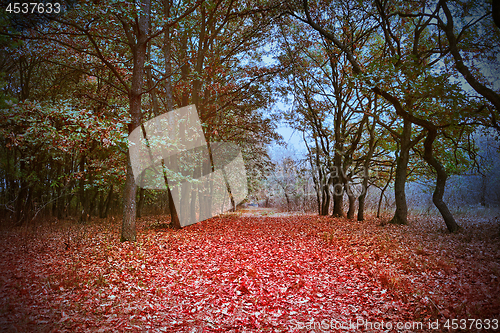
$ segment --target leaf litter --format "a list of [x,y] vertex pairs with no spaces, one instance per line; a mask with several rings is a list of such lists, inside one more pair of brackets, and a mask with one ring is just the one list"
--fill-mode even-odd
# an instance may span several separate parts
[[373,219],[362,222],[311,215],[260,216],[260,217],[229,215],[207,220],[179,231],[154,227],[155,221],[168,222],[168,217],[148,217],[140,219],[138,225],[138,243],[119,243],[119,224],[113,220],[102,220],[83,226],[72,223],[57,226],[52,224],[5,230],[1,235],[2,249],[0,253],[0,324],[6,331],[75,332],[93,331],[210,332],[264,332],[315,331],[306,323],[409,322],[427,322],[439,320],[441,328],[448,318],[498,318],[500,311],[499,295],[500,257],[498,237],[475,237],[472,229],[454,235],[436,231],[436,221],[415,219],[410,226],[380,225],[380,221]]

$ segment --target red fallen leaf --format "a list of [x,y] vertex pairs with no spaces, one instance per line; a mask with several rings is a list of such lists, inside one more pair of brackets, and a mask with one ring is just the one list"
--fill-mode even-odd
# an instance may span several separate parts
[[240,284],[236,289],[236,294],[239,295],[243,295],[252,293],[248,290],[248,289],[244,284]]
[[69,319],[71,317],[69,316],[63,311],[62,314],[62,316],[59,322],[63,322]]
[[290,290],[294,289],[297,290],[303,287],[305,284],[303,280],[299,280],[293,284],[289,289]]

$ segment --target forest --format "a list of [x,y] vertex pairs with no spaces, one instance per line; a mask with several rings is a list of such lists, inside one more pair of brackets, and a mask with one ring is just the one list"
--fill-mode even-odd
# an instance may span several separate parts
[[[405,332],[500,331],[500,59],[500,0],[462,0],[40,0],[36,2],[1,1],[0,24],[0,327],[6,331],[266,332],[384,331]],[[285,126],[299,139],[293,144],[282,130]],[[224,202],[218,201],[215,186],[224,194]],[[144,160],[155,164],[142,168]]]

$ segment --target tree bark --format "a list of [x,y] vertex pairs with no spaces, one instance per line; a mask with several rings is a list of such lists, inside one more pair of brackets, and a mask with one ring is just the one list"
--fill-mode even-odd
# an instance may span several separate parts
[[140,188],[139,191],[139,200],[137,206],[136,216],[137,218],[141,218],[142,216],[142,210],[144,202],[144,188]]
[[286,191],[286,189],[284,189],[284,193],[287,203],[287,211],[291,211],[291,206],[290,199]]
[[386,183],[384,187],[381,191],[381,192],[378,203],[377,214],[377,218],[380,218],[381,206],[384,195],[384,194],[392,180],[393,172],[394,168],[394,164],[392,164],[389,176],[389,178]]
[[27,205],[29,197],[29,184],[26,182],[25,177],[22,176],[25,168],[25,163],[21,158],[19,165],[20,165],[19,172],[21,176],[19,180],[19,190],[17,198],[15,202],[15,224],[18,226],[22,225],[26,221],[27,217]]
[[436,186],[433,195],[433,202],[440,212],[449,231],[454,232],[458,231],[460,228],[456,222],[452,214],[449,210],[446,204],[443,199],[447,177],[448,176],[446,171],[442,164],[433,156],[433,151],[432,146],[435,139],[437,135],[437,129],[429,129],[427,136],[424,142],[424,149],[425,147],[424,157],[425,161],[435,169],[437,176],[436,182]]
[[368,181],[368,177],[364,177],[363,179],[362,186],[362,192],[358,198],[358,209],[357,220],[360,221],[364,221],[364,217],[365,203],[367,189]]
[[346,194],[348,195],[348,201],[349,205],[348,207],[347,218],[349,219],[353,219],[355,214],[355,206],[356,198],[350,187],[349,183],[347,182],[346,182],[344,187],[345,187]]
[[175,206],[174,200],[170,190],[168,190],[168,201],[171,218],[171,224],[173,229],[181,229],[181,227],[177,212]]
[[100,218],[106,218],[108,213],[111,201],[113,190],[113,185],[111,185],[110,190],[102,208],[100,214]]
[[86,223],[88,219],[89,212],[88,211],[88,201],[86,196],[85,185],[85,179],[84,174],[85,176],[85,155],[82,155],[79,165],[79,170],[81,174],[81,177],[79,183],[79,193],[80,211],[79,222],[82,223]]
[[388,222],[395,224],[407,224],[408,209],[406,199],[405,189],[407,174],[407,168],[409,160],[409,156],[411,136],[411,122],[404,119],[403,131],[400,140],[400,149],[396,161],[395,190],[395,197],[396,209],[393,218]]
[[[131,121],[129,128],[129,133],[141,125],[142,115],[141,105],[144,74],[144,67],[147,50],[149,21],[150,9],[150,0],[142,0],[141,5],[145,14],[141,14],[135,31],[137,40],[134,44],[133,37],[129,36],[129,42],[132,49],[133,59],[133,67],[131,87],[129,93],[129,97]],[[137,187],[134,178],[130,159],[130,155],[128,158],[126,180],[124,192],[124,205],[122,227],[121,241],[136,241],[136,191]],[[131,35],[131,31],[127,31],[127,35]]]
[[[363,172],[362,191],[358,199],[358,210],[357,221],[363,221],[364,217],[365,201],[367,193],[369,180],[369,171],[370,163],[374,153],[375,149],[375,135],[376,119],[373,119],[373,124],[371,128],[369,128],[369,134],[370,136],[368,146],[368,150],[367,154],[363,163]],[[369,127],[369,123],[367,123],[367,127]]]
[[[344,193],[343,188],[343,184],[344,182],[342,176],[342,156],[338,153],[336,148],[334,159],[334,168],[333,173],[334,171],[333,180],[333,208],[332,217],[344,217],[345,215],[343,209],[343,197]],[[337,143],[335,143],[335,146],[338,147]]]
[[341,136],[343,118],[342,99],[340,95],[341,89],[335,81],[335,95],[337,102],[337,106],[334,123],[334,134],[335,138],[334,151],[334,174],[333,181],[334,179],[333,188],[333,208],[332,217],[344,217],[343,205],[344,187],[345,180],[344,178],[343,157],[344,150],[343,139]]
[[121,238],[121,242],[128,241],[136,242],[136,192],[137,186],[136,186],[130,159],[128,156],[127,165],[127,173],[124,194],[124,205],[122,227]]
[[330,196],[329,181],[326,181],[326,185],[325,183],[322,187],[322,198],[321,211],[320,215],[325,216],[329,214],[330,203],[331,199]]
[[[165,28],[164,36],[163,51],[165,66],[165,74],[166,78],[165,83],[165,95],[167,111],[172,111],[174,107],[172,87],[172,58],[171,51],[172,53],[171,44],[171,27],[167,24]],[[165,180],[167,187],[167,194],[172,228],[177,230],[181,229],[180,223],[173,199],[171,191],[168,187],[168,183],[165,174]],[[171,0],[163,0],[163,9],[166,17],[170,17],[170,13],[172,4]],[[187,104],[187,99],[185,102],[183,96],[183,103]],[[187,57],[184,57],[182,61],[186,61]],[[186,50],[188,48],[183,48],[182,51]],[[183,68],[183,74],[185,69]]]
[[343,190],[342,183],[337,182],[334,184],[333,197],[333,208],[332,217],[343,217],[345,216],[343,208]]
[[92,198],[89,202],[88,219],[88,221],[91,221],[92,217],[93,212],[95,216],[98,216],[98,205],[96,205],[97,197],[99,193],[99,192],[96,188],[94,191],[94,194]]

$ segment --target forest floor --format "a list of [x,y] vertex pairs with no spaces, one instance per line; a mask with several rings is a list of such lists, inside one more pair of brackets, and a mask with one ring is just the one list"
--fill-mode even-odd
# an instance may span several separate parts
[[9,332],[84,332],[88,331],[213,332],[337,332],[341,331],[394,332],[445,332],[454,326],[460,331],[478,331],[489,326],[491,331],[500,331],[500,241],[498,225],[486,219],[460,219],[464,229],[455,234],[446,233],[439,219],[413,218],[408,226],[381,225],[381,220],[372,218],[362,222],[311,215],[282,214],[272,210],[248,209],[204,221],[177,231],[164,227],[170,218],[163,216],[144,217],[138,220],[138,239],[136,243],[119,243],[120,220],[116,218],[94,221],[86,225],[68,221],[51,221],[21,228],[3,227],[0,234],[0,329]]

